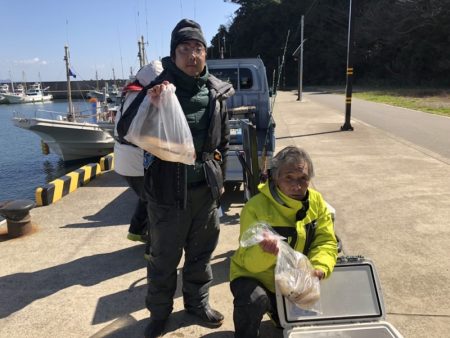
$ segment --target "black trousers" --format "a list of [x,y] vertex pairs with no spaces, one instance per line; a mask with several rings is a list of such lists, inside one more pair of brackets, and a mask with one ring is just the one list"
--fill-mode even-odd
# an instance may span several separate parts
[[144,176],[123,176],[131,188],[136,194],[138,196],[138,200],[132,217],[130,223],[129,232],[135,234],[146,234],[148,230],[148,225],[149,223],[147,211],[147,205],[145,197],[144,188]]
[[210,188],[204,184],[187,190],[187,208],[182,210],[148,201],[148,211],[150,222],[150,254],[147,268],[148,284],[148,290],[146,300],[146,306],[150,310],[152,318],[159,319],[166,319],[173,310],[173,299],[177,284],[177,267],[184,251],[184,265],[181,272],[183,284],[182,289],[185,309],[190,309],[206,307],[209,303],[209,289],[213,278],[210,261],[213,252],[217,245],[219,236],[220,226],[218,211],[218,203],[212,199]]
[[259,332],[261,322],[265,313],[269,313],[274,320],[278,322],[278,317],[276,307],[276,299],[275,294],[266,289],[260,282],[252,278],[242,277],[234,280],[230,283],[230,288],[234,298],[234,305],[233,318],[235,329],[235,338],[256,338],[260,337]]

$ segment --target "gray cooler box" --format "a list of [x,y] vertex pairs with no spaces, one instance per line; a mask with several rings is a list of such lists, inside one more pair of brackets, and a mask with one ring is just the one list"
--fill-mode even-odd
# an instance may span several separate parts
[[380,338],[403,337],[391,324],[383,320],[385,316],[385,311],[381,289],[375,266],[371,261],[359,256],[341,257],[332,274],[328,279],[321,281],[321,300],[322,315],[314,312],[302,310],[276,291],[277,308],[281,325],[284,329],[284,337],[294,338],[307,337],[315,338],[324,337],[369,338]]

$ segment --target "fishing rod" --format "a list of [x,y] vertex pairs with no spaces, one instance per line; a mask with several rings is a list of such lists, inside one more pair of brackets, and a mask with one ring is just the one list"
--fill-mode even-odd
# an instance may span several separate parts
[[267,148],[269,141],[269,132],[271,125],[272,117],[278,90],[279,84],[280,84],[281,76],[285,61],[285,57],[287,49],[288,39],[289,41],[290,30],[288,30],[284,47],[282,58],[278,68],[278,76],[275,88],[275,94],[271,103],[271,107],[269,115],[268,123],[266,131],[265,139],[262,151],[262,155],[261,159],[262,161],[263,169],[260,176],[260,180],[263,181],[267,180],[268,176],[266,159],[267,161]]

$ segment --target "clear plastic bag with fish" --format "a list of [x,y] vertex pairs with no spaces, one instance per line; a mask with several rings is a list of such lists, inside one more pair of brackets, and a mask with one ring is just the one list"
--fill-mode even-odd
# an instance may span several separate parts
[[169,83],[162,91],[159,97],[155,98],[150,98],[147,94],[141,104],[137,113],[130,126],[125,138],[127,141],[132,143],[159,158],[165,161],[176,162],[192,165],[195,163],[195,150],[192,135],[184,113],[178,100],[175,94],[175,86]]
[[263,223],[257,223],[249,228],[242,234],[240,242],[241,247],[248,247],[260,243],[269,234],[278,240],[278,245],[279,251],[277,255],[277,260],[274,273],[275,277],[275,283],[280,293],[301,309],[322,313],[320,301],[320,282],[317,276],[314,275],[314,269],[309,260],[306,256],[290,247],[283,239],[270,225]]

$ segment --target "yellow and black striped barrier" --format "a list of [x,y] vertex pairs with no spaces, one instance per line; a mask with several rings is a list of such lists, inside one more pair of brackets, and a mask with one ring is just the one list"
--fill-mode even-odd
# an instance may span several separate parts
[[101,174],[99,163],[91,163],[50,182],[42,187],[37,187],[35,194],[37,206],[45,206],[54,203],[66,195],[75,190],[79,187],[86,184],[100,174]]
[[37,206],[45,206],[54,203],[66,195],[89,182],[96,177],[100,175],[103,171],[112,170],[114,169],[114,153],[111,153],[99,159],[99,163],[91,163],[84,166],[61,177],[50,182],[42,187],[38,187],[35,192],[36,202]]
[[105,156],[100,159],[100,165],[101,171],[113,170],[114,168],[114,153],[111,153]]

